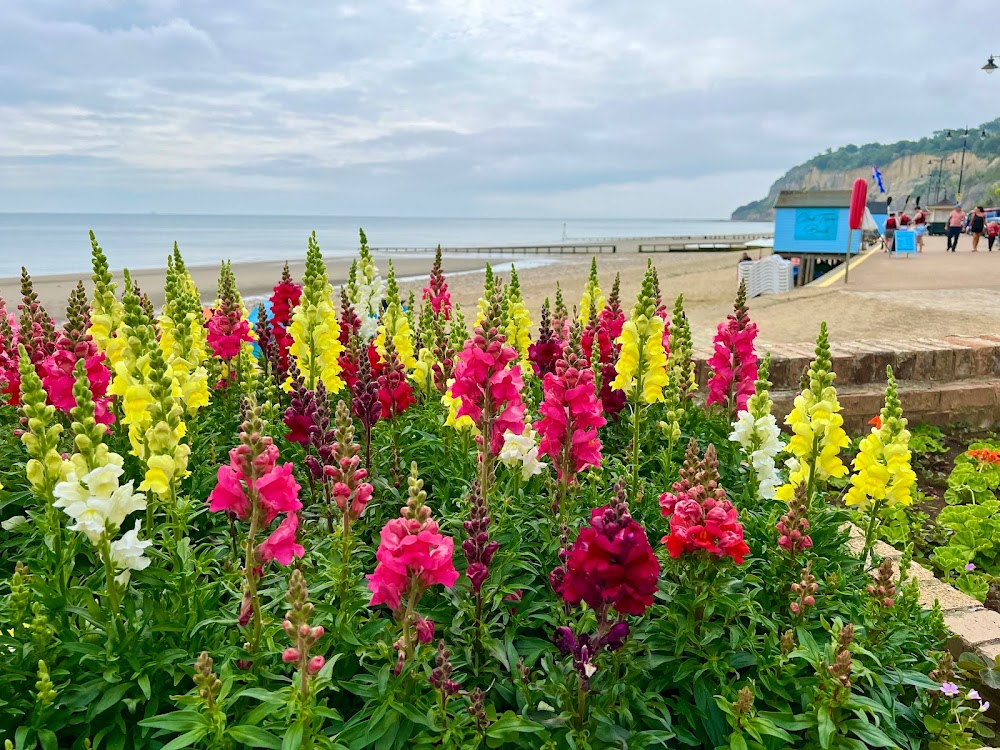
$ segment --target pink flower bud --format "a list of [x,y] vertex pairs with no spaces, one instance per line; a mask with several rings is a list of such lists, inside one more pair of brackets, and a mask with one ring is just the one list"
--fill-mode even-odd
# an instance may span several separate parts
[[311,629],[311,637],[313,641],[315,641],[322,637],[325,631],[323,626],[316,626]]
[[812,596],[806,596],[803,601],[804,606],[815,606],[815,598]]
[[325,657],[316,655],[310,659],[307,666],[307,671],[311,674],[316,674],[322,669],[325,663]]
[[300,652],[295,648],[290,647],[284,650],[282,654],[282,658],[283,662],[288,663],[294,662],[299,660],[300,656]]

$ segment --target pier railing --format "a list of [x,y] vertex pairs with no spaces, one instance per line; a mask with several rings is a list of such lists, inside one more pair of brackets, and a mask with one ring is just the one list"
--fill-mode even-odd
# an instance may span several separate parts
[[[471,247],[441,247],[442,253],[460,253],[493,255],[494,254],[537,254],[594,254],[617,253],[617,244],[587,244],[577,245],[553,244],[546,245]],[[436,247],[374,247],[370,249],[374,253],[389,254],[432,254],[436,251]]]
[[706,251],[721,251],[745,248],[748,242],[762,238],[762,235],[730,235],[722,236],[666,238],[656,242],[640,242],[638,246],[638,253],[677,252]]

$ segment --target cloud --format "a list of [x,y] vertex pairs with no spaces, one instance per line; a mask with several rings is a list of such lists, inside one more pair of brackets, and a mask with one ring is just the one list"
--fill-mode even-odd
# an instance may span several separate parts
[[[976,78],[982,54],[941,45],[931,0],[910,2],[904,16],[893,4],[824,0],[793,4],[783,0],[721,0],[716,4],[610,3],[599,0],[374,0],[290,5],[282,0],[140,0],[8,0],[0,5],[0,199],[11,210],[68,210],[257,211],[388,214],[604,214],[726,215],[736,203],[758,198],[785,169],[831,146],[907,137],[991,118],[979,111],[983,99],[954,93],[996,83]],[[962,18],[974,10],[975,0],[958,0],[949,12]],[[895,50],[926,50],[919,66]]]

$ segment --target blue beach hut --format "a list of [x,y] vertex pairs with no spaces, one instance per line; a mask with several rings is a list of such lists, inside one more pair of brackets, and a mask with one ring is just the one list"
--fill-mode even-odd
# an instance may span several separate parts
[[[781,191],[775,203],[774,253],[790,259],[798,258],[799,272],[796,277],[796,285],[804,285],[842,262],[847,250],[849,225],[848,220],[851,190],[806,190],[802,191]],[[885,201],[868,201],[868,209],[882,232],[888,215]],[[857,233],[853,253],[858,253],[860,245],[860,237]]]

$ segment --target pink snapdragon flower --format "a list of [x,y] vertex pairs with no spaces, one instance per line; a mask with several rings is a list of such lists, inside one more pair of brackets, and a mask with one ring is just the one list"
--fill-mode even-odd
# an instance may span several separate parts
[[443,316],[444,320],[450,320],[452,305],[447,283],[442,268],[442,258],[440,245],[438,246],[429,281],[422,291],[422,299],[428,301],[434,314]]
[[484,444],[494,455],[498,454],[504,443],[504,434],[509,430],[516,435],[523,434],[525,408],[521,395],[523,385],[517,351],[506,343],[505,336],[499,331],[500,303],[502,291],[498,285],[492,296],[487,314],[459,355],[454,374],[455,381],[451,387],[451,396],[460,402],[455,418],[467,416],[473,420],[483,437]]
[[243,433],[243,443],[230,451],[230,463],[218,468],[217,484],[208,498],[209,509],[214,512],[230,512],[242,521],[256,516],[262,528],[266,528],[281,514],[289,514],[267,540],[257,548],[260,563],[276,559],[284,565],[290,564],[289,553],[301,557],[305,550],[294,542],[298,522],[297,511],[303,507],[297,496],[301,488],[292,475],[292,463],[278,464],[279,452],[270,437]]
[[596,392],[593,370],[589,366],[580,348],[579,328],[575,327],[563,357],[556,362],[556,372],[545,375],[543,382],[543,401],[539,408],[540,419],[537,423],[537,430],[540,436],[539,453],[550,457],[557,470],[558,479],[562,482],[573,483],[577,474],[585,469],[600,466],[602,445],[597,430],[606,423]]
[[207,324],[207,341],[216,357],[223,359],[231,359],[238,356],[242,342],[251,342],[249,321],[240,318],[239,311],[227,313],[220,309],[216,308]]
[[757,330],[756,324],[750,321],[746,305],[746,294],[745,283],[741,282],[733,313],[728,316],[726,321],[719,324],[714,340],[714,352],[708,363],[713,373],[708,384],[709,391],[705,405],[720,404],[728,406],[734,414],[746,409],[747,400],[754,394],[758,371],[758,359],[754,346]]
[[273,559],[285,567],[290,566],[294,557],[303,557],[305,552],[304,547],[296,542],[296,532],[298,525],[298,514],[293,512],[288,514],[285,518],[272,533],[258,548],[259,559],[263,564]]

